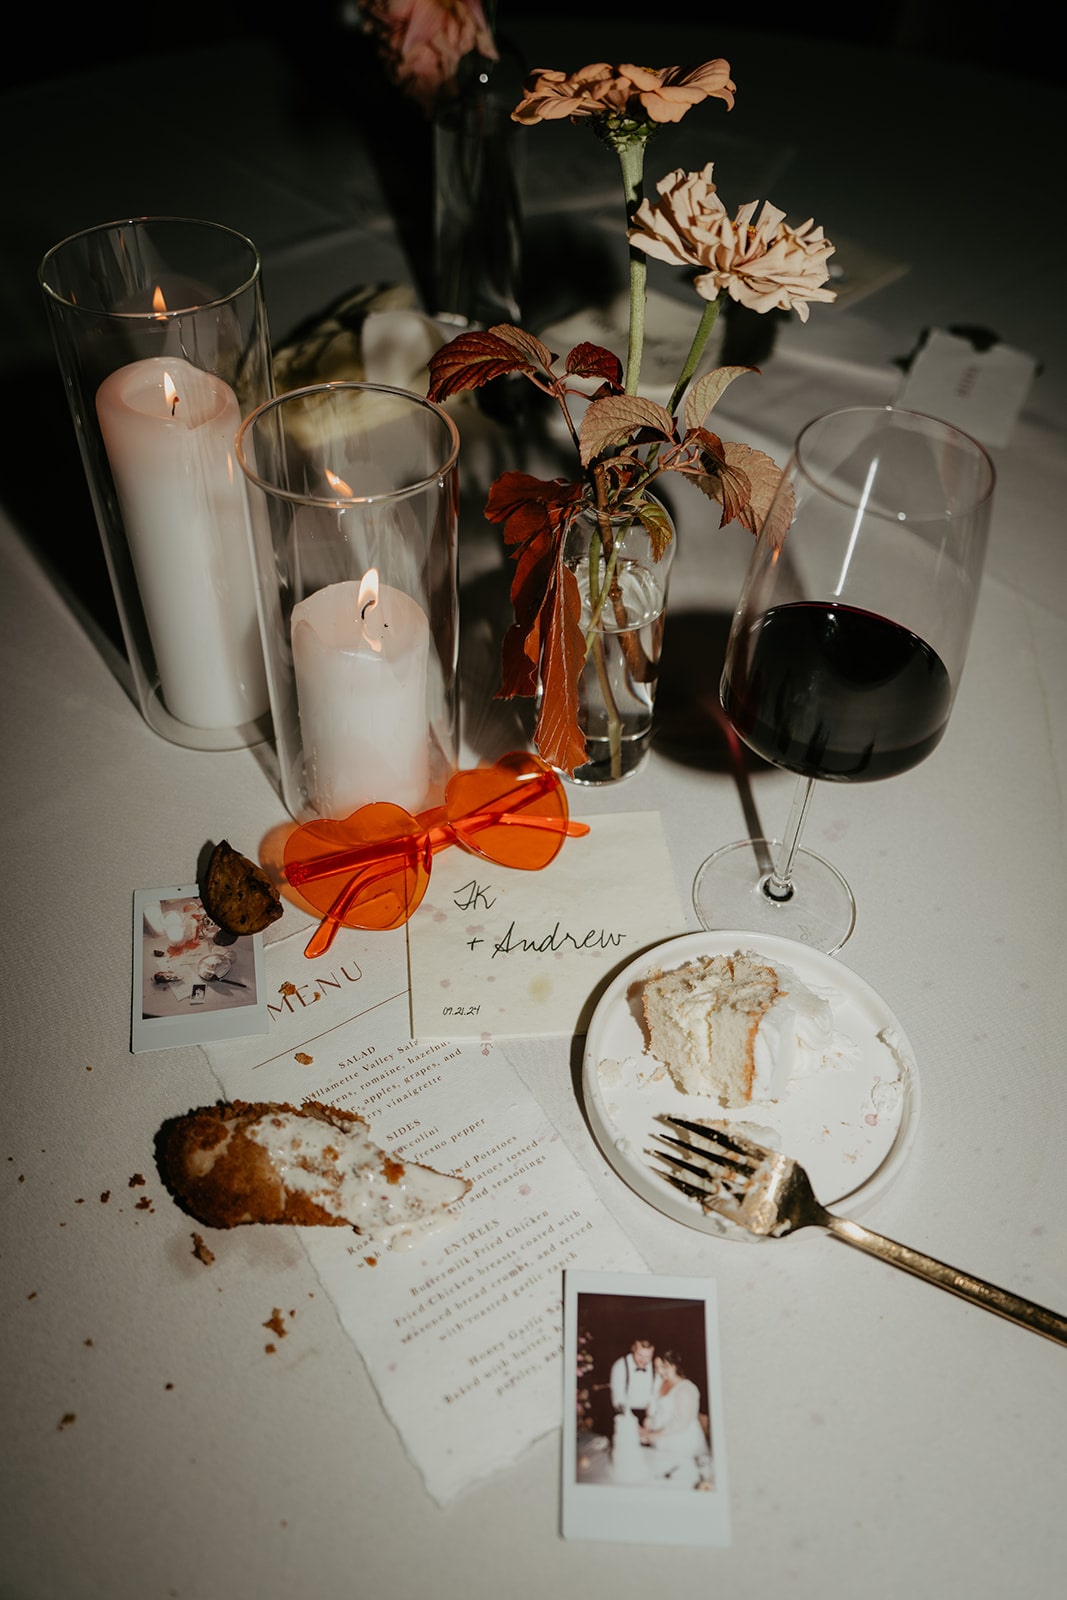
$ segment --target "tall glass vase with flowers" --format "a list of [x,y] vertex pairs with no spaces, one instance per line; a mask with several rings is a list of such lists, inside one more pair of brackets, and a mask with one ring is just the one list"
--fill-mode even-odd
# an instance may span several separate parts
[[[690,68],[592,64],[572,74],[547,69],[531,74],[511,118],[522,125],[565,119],[589,126],[619,156],[629,251],[629,324],[626,360],[597,344],[579,343],[562,360],[539,339],[510,323],[458,335],[432,359],[430,396],[438,402],[507,374],[521,374],[558,404],[576,451],[579,471],[573,481],[541,480],[520,472],[505,472],[490,488],[485,516],[500,526],[515,564],[511,590],[514,620],[503,641],[500,697],[537,696],[535,743],[542,757],[567,775],[593,780],[623,777],[639,763],[627,757],[624,718],[606,665],[612,654],[631,655],[633,640],[614,649],[609,634],[639,631],[628,623],[620,528],[632,560],[633,530],[643,534],[651,570],[669,560],[674,529],[653,488],[667,472],[686,478],[720,507],[720,525],[736,520],[755,534],[771,509],[788,523],[788,507],[774,497],[781,471],[771,458],[741,442],[724,441],[708,427],[708,415],[732,381],[755,368],[731,366],[697,374],[724,295],[758,312],[794,310],[806,321],[810,301],[831,301],[827,263],[834,247],[811,219],[794,228],[778,208],[752,200],[730,216],[718,194],[710,162],[697,172],[672,171],[657,184],[655,200],[644,195],[644,152],[658,129],[712,98],[732,109],[736,87],[725,59]],[[704,302],[691,345],[666,406],[640,394],[648,257],[692,269],[695,294]],[[596,701],[604,754],[591,761],[583,707]],[[588,528],[588,556],[584,571],[573,557],[575,527]],[[585,673],[598,677],[596,693],[582,694]]]
[[515,128],[509,117],[522,76],[514,50],[494,36],[495,0],[358,0],[360,12],[391,82],[424,111],[432,130],[433,194],[432,275],[424,293],[433,299],[427,308],[440,319],[464,326],[483,326],[520,315],[518,298],[521,269],[521,211],[514,156]]

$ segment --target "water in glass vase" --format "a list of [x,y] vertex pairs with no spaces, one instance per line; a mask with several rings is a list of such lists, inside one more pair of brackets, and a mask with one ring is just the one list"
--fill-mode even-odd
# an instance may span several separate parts
[[[655,694],[664,629],[665,575],[639,561],[619,560],[615,574],[617,587],[604,607],[589,648],[579,684],[579,722],[586,739],[588,761],[572,773],[574,783],[597,784],[633,775],[643,764],[650,749]],[[582,603],[581,626],[588,631],[591,618],[588,566],[576,571]]]
[[773,608],[758,620],[748,637],[732,646],[722,683],[722,705],[745,743],[768,761],[802,775],[823,780],[866,781],[898,775],[922,761],[940,741],[950,713],[952,692],[948,673],[936,652],[910,630],[879,615],[838,603],[796,602]]

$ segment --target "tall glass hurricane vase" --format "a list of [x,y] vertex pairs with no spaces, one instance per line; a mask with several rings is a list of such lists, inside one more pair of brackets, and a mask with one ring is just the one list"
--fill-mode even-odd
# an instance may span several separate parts
[[343,819],[367,802],[389,801],[415,812],[440,802],[458,757],[457,430],[447,413],[414,393],[378,385],[334,382],[291,391],[259,408],[243,425],[236,445],[239,463],[248,481],[262,631],[284,804],[295,819]]
[[860,407],[819,417],[802,430],[753,554],[729,635],[721,688],[722,704],[739,736],[762,758],[799,776],[783,840],[744,840],[715,852],[701,867],[694,886],[694,905],[703,925],[778,933],[832,953],[850,937],[857,915],[852,891],[835,868],[799,844],[815,780],[849,783],[877,780],[904,773],[931,754],[945,733],[966,656],[983,567],[994,488],[994,469],[982,445],[937,419],[890,407]]
[[176,744],[199,749],[226,749],[260,741],[269,735],[269,704],[257,619],[244,487],[233,452],[240,421],[272,394],[271,361],[258,252],[248,239],[221,225],[177,218],[142,218],[98,226],[60,242],[43,258],[39,277],[114,592],[138,703],[149,726]]

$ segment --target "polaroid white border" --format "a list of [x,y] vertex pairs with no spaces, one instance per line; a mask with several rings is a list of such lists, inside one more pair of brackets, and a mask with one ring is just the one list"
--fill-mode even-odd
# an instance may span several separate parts
[[133,1053],[203,1044],[220,1040],[265,1035],[269,1029],[261,934],[245,936],[238,943],[251,943],[253,956],[255,1001],[231,1009],[202,1011],[179,1016],[146,1017],[143,1013],[145,907],[157,902],[177,899],[201,901],[199,887],[194,885],[136,890],[133,897],[133,977],[131,1003],[131,1049]]
[[[731,1542],[729,1484],[726,1455],[716,1285],[712,1279],[588,1271],[567,1271],[564,1276],[564,1389],[561,1470],[561,1532],[565,1539],[669,1545],[728,1547]],[[703,1301],[707,1393],[714,1468],[714,1488],[684,1492],[650,1483],[647,1487],[577,1481],[577,1376],[578,1298],[587,1294],[662,1300]]]

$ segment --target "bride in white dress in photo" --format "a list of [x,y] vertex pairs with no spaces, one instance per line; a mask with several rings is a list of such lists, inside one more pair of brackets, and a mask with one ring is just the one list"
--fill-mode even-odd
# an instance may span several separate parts
[[700,1397],[698,1387],[686,1375],[677,1355],[670,1350],[655,1357],[657,1381],[650,1406],[641,1429],[641,1442],[648,1446],[652,1482],[682,1489],[695,1489],[710,1480],[710,1447],[700,1416]]

